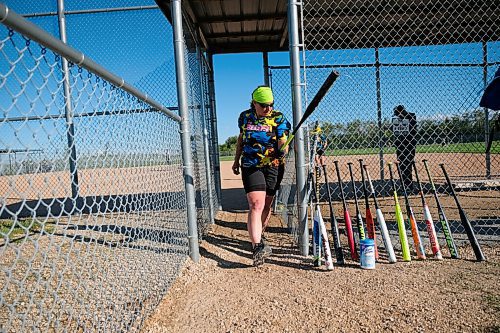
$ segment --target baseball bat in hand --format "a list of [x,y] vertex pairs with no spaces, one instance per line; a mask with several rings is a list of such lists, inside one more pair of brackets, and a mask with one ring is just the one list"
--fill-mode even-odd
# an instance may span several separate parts
[[339,76],[339,72],[334,70],[328,76],[316,94],[313,99],[307,107],[302,117],[299,122],[294,128],[288,137],[286,142],[282,146],[280,149],[285,152],[285,148],[290,144],[294,137],[296,133],[301,126],[309,117],[315,110],[321,101],[333,85],[336,80]]

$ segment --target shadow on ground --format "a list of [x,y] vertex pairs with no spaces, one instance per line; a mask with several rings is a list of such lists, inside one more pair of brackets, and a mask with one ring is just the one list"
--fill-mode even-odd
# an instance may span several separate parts
[[[218,213],[214,224],[211,228],[200,247],[200,254],[204,257],[215,261],[218,267],[226,269],[253,268],[252,263],[251,244],[249,240],[246,223],[248,208],[246,197],[244,190],[232,188],[222,190],[222,204],[223,210]],[[286,225],[282,220],[280,215],[272,215],[268,226],[266,230],[266,237],[273,250],[272,256],[267,259],[264,267],[280,266],[305,270],[313,269],[309,262],[311,259],[301,255]]]

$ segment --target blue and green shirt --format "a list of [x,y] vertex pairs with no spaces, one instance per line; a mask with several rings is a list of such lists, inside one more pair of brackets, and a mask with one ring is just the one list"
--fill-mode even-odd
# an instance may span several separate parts
[[273,110],[269,116],[258,118],[255,110],[250,109],[241,113],[238,120],[238,124],[242,138],[242,158],[241,163],[243,167],[259,167],[272,165],[276,165],[276,155],[275,153],[278,149],[278,140],[287,138],[291,125],[280,111]]

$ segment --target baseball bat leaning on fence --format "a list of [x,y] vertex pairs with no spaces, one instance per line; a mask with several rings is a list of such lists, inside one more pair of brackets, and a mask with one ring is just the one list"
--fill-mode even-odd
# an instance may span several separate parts
[[302,117],[297,125],[292,131],[287,140],[280,148],[283,152],[290,143],[293,139],[296,133],[301,126],[315,110],[323,98],[332,86],[340,74],[336,71],[332,71],[328,76],[310,103],[307,107]]
[[436,233],[433,220],[428,206],[424,194],[422,185],[420,181],[415,161],[413,165],[421,199],[424,212],[424,217],[427,228],[430,243],[432,251],[436,259],[442,260],[443,259]]
[[338,166],[338,161],[334,161],[335,166],[338,180],[338,185],[340,190],[342,203],[343,207],[343,212],[345,224],[345,228],[347,233],[348,241],[348,245],[350,250],[351,258],[352,260],[357,261],[359,258],[356,247],[352,225],[352,222],[347,207],[345,196],[343,189],[342,182],[339,165]]
[[395,214],[402,251],[402,256],[404,261],[411,261],[411,259],[408,242],[404,220],[399,201],[396,187],[392,170],[392,163],[388,163],[390,178],[391,183],[393,191],[393,195],[395,203]]
[[476,257],[477,261],[482,261],[486,260],[479,244],[476,237],[470,222],[458,199],[452,184],[443,164],[442,163],[438,165],[440,165],[442,169],[447,182],[449,188],[458,208],[461,222],[466,232]]
[[[318,137],[316,133],[313,138],[313,144],[310,148],[310,158],[308,180],[309,191],[310,205],[310,212],[312,221],[313,231],[313,267],[320,267],[322,262],[321,255],[321,246],[322,244],[319,224],[319,220],[316,216],[316,199],[319,194],[319,188],[315,185],[318,182],[314,182],[314,160]],[[319,121],[316,121],[315,126],[316,130],[319,125]]]
[[378,260],[378,250],[376,242],[376,236],[375,225],[369,204],[369,194],[366,185],[365,178],[363,170],[363,159],[359,159],[360,168],[361,172],[363,186],[365,205],[365,218],[368,237],[369,238],[374,240],[375,256],[376,260]]
[[312,237],[313,243],[313,266],[317,267],[321,266],[321,241],[319,224],[319,220],[315,218],[315,194],[313,194],[314,189],[313,174],[312,172],[309,172],[308,179],[308,195],[310,206],[310,211],[311,221],[313,229]]
[[352,164],[354,163],[349,162],[348,165],[351,180],[354,196],[355,201],[356,219],[357,226],[359,238],[360,240],[364,240],[365,238],[365,229],[364,224],[359,207],[358,199],[357,194],[356,187],[355,183],[352,168]]
[[440,222],[443,230],[448,248],[450,252],[451,258],[457,259],[459,258],[459,254],[450,229],[448,220],[446,216],[443,208],[439,199],[436,188],[433,181],[427,162],[428,161],[424,159],[423,161],[425,169],[427,173],[429,181],[431,184],[432,192],[434,196],[437,205]]
[[319,236],[320,244],[323,244],[322,248],[324,255],[325,263],[325,267],[328,271],[333,269],[333,263],[330,246],[325,224],[322,216],[319,201],[320,203],[319,188],[319,176],[320,170],[318,166],[316,166],[316,178],[315,185],[316,183],[315,208],[314,219],[317,223],[319,228]]
[[418,259],[426,259],[425,251],[422,243],[415,217],[413,210],[411,206],[405,184],[401,176],[401,171],[398,162],[395,162],[403,191],[408,218],[412,233],[414,244],[416,251]]
[[338,227],[338,223],[336,219],[332,201],[331,192],[327,175],[327,170],[325,164],[322,165],[325,180],[325,184],[327,189],[328,200],[330,212],[330,217],[331,227],[333,239],[333,245],[336,255],[337,264],[342,265],[344,264],[344,257],[343,252],[340,241],[340,237]]
[[397,261],[396,258],[390,237],[385,221],[384,217],[378,203],[376,195],[375,190],[372,183],[371,178],[366,165],[363,165],[363,169],[366,174],[373,198],[374,203],[376,211],[376,215],[379,226],[381,233],[384,246],[388,255],[388,260],[390,263],[394,263]]

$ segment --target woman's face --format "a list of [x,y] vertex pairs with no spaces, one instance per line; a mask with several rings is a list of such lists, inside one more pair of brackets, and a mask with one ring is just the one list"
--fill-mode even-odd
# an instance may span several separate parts
[[259,117],[263,117],[268,116],[270,115],[273,109],[273,102],[269,103],[261,103],[253,101],[256,112]]

